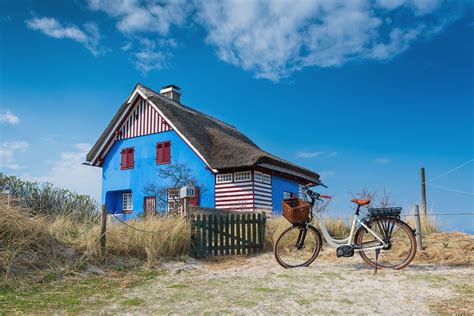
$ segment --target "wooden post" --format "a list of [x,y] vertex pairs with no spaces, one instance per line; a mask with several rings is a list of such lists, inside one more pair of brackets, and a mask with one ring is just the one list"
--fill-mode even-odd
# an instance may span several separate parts
[[417,250],[423,250],[422,239],[422,232],[420,214],[419,207],[420,206],[416,205],[414,207],[414,214],[416,230],[416,234]]
[[100,260],[103,261],[105,260],[106,246],[106,233],[107,215],[107,211],[105,205],[103,205],[102,208],[101,221],[100,240]]
[[426,205],[426,195],[425,176],[425,170],[423,166],[421,169],[421,185],[422,203],[422,212],[423,216],[426,216],[427,212]]

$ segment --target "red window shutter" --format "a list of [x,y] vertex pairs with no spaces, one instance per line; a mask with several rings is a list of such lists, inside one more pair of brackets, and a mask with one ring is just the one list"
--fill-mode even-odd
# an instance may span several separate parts
[[166,141],[164,142],[160,142],[156,144],[156,160],[157,164],[161,164],[170,163],[170,141]]
[[200,205],[199,202],[199,187],[195,186],[195,195],[190,201],[190,205],[198,206]]
[[129,168],[133,168],[134,166],[134,148],[132,147],[128,149],[127,166]]
[[121,169],[123,169],[127,168],[127,149],[122,149],[121,152]]
[[156,146],[156,162],[159,163],[163,163],[163,143],[157,143]]
[[170,163],[170,141],[165,141],[163,147],[163,162],[166,163]]
[[132,147],[130,148],[125,148],[121,150],[121,169],[129,169],[134,167],[134,148]]

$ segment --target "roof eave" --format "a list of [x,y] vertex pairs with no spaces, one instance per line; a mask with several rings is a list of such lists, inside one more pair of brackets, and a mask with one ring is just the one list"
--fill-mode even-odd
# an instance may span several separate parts
[[304,179],[313,183],[318,184],[321,182],[318,175],[318,177],[312,177],[296,171],[281,167],[277,166],[267,163],[258,163],[257,166],[268,169],[284,173]]

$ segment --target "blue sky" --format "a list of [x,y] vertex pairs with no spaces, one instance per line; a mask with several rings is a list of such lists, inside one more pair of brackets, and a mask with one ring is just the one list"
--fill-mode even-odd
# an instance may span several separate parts
[[[265,150],[319,172],[329,189],[323,191],[334,196],[332,211],[336,214],[349,214],[350,189],[356,192],[367,186],[370,190],[389,191],[396,204],[407,207],[420,202],[419,167],[425,166],[428,180],[473,159],[473,107],[474,97],[473,60],[474,26],[472,2],[423,0],[331,1],[301,1],[297,7],[288,1],[91,1],[1,1],[0,6],[0,85],[1,171],[36,181],[47,181],[98,197],[100,190],[100,169],[81,166],[86,153],[137,82],[156,89],[168,83],[178,84],[183,90],[183,103],[235,125]],[[435,180],[431,184],[468,193],[461,193],[428,186],[428,207],[437,212],[473,212],[474,205],[474,162]],[[446,229],[474,230],[472,217],[444,217],[439,219]]]

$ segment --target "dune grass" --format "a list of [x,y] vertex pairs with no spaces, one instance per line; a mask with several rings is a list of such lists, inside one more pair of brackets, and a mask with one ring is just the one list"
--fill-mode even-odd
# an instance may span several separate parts
[[[88,264],[99,264],[104,261],[99,261],[99,245],[100,223],[96,220],[90,220],[82,222],[75,220],[70,216],[47,217],[43,216],[32,216],[28,210],[17,206],[7,206],[5,197],[0,197],[0,272],[7,278],[13,278],[17,275],[23,275],[34,274],[40,271],[59,272],[74,271]],[[152,265],[159,261],[161,257],[175,257],[179,259],[188,254],[190,243],[190,231],[189,222],[184,218],[170,215],[149,217],[145,219],[127,221],[128,226],[109,218],[107,226],[107,234],[106,261],[111,262],[133,260]]]
[[[0,196],[0,272],[7,278],[13,278],[17,275],[33,275],[38,272],[57,274],[63,274],[82,269],[90,264],[101,266],[104,262],[99,257],[99,242],[100,221],[96,218],[79,221],[71,216],[58,216],[54,217],[34,216],[26,209],[15,206],[6,207],[6,198]],[[172,257],[181,261],[188,255],[190,247],[190,224],[188,220],[179,216],[167,215],[127,221],[128,226],[110,218],[107,225],[107,246],[106,263],[127,262],[136,265],[145,264],[151,266],[159,262],[162,257]],[[472,257],[465,254],[473,252],[472,235],[449,233],[440,235],[436,219],[429,217],[423,223],[426,249],[417,255],[418,262],[456,264],[467,264],[467,260]],[[282,216],[268,218],[265,237],[265,251],[271,251],[276,238],[290,225]],[[333,219],[325,219],[325,223],[331,234],[336,237],[348,236],[350,228],[349,222]]]

